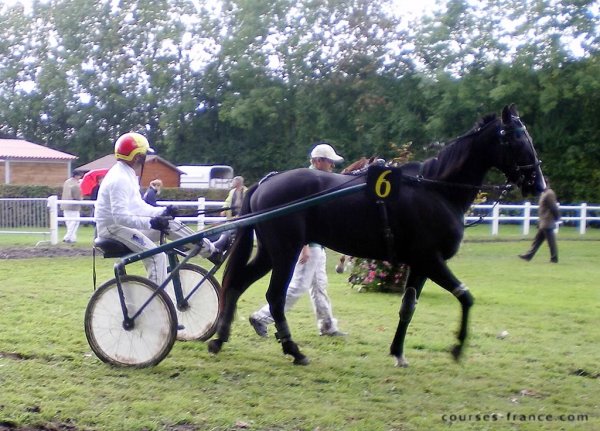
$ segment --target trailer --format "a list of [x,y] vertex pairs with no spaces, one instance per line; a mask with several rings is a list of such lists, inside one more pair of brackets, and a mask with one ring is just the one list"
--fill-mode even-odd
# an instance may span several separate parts
[[234,171],[232,167],[227,165],[183,165],[176,168],[183,172],[180,178],[180,188],[223,189],[227,189],[231,188],[231,183],[234,175]]

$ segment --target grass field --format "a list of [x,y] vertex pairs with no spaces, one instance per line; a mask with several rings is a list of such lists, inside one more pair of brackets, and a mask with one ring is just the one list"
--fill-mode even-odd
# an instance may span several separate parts
[[[546,245],[529,264],[515,257],[527,248],[533,232],[524,239],[516,228],[501,229],[501,235],[493,241],[486,226],[467,230],[467,239],[450,266],[475,296],[468,344],[462,362],[454,363],[447,349],[453,344],[459,316],[459,302],[435,285],[427,283],[407,337],[406,353],[410,368],[396,369],[387,353],[397,322],[400,298],[394,294],[360,293],[350,288],[345,277],[330,270],[330,294],[341,329],[350,333],[344,339],[319,338],[308,298],[302,299],[288,317],[294,338],[312,361],[308,367],[293,366],[273,338],[259,339],[247,323],[247,316],[264,302],[266,279],[255,285],[242,297],[230,342],[218,356],[208,355],[205,343],[178,341],[168,357],[156,367],[141,370],[113,368],[99,361],[88,348],[83,329],[83,314],[92,290],[90,257],[0,260],[0,428],[33,426],[77,430],[448,430],[600,430],[600,357],[598,317],[600,313],[600,237],[594,229],[581,238],[574,230],[562,229],[559,238],[560,264],[549,264]],[[99,261],[98,278],[104,281],[112,276],[112,261]],[[0,246],[29,245],[24,238],[0,239]],[[82,227],[78,247],[89,247],[87,229]],[[329,265],[333,267],[336,254],[329,252]],[[505,338],[496,337],[503,331],[509,332]]]

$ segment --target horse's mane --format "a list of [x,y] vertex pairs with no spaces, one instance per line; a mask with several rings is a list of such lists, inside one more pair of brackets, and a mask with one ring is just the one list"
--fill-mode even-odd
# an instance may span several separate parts
[[[494,112],[481,117],[468,132],[444,145],[437,155],[426,160],[420,164],[420,174],[426,177],[442,179],[451,173],[454,168],[461,165],[466,154],[465,148],[470,145],[473,137],[478,135],[485,129],[496,121],[498,117]],[[374,163],[377,159],[376,155],[369,158],[363,157],[349,165],[341,171],[342,174],[351,175],[358,175],[364,173],[367,167]],[[411,165],[419,162],[409,162]]]
[[469,152],[464,149],[471,144],[473,137],[479,135],[482,131],[495,122],[497,118],[497,114],[487,114],[477,121],[471,130],[459,137],[447,143],[440,151],[437,155],[424,161],[421,169],[423,176],[428,177],[442,179],[451,173],[454,167],[462,165],[463,159]]

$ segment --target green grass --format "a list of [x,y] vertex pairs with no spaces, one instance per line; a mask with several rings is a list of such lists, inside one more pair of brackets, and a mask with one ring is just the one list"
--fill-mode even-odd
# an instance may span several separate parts
[[[536,227],[531,225],[529,235],[523,235],[521,226],[515,225],[501,225],[499,229],[499,235],[495,236],[491,236],[491,226],[486,224],[482,224],[465,229],[465,240],[504,241],[510,241],[531,240],[536,232]],[[17,246],[35,246],[38,241],[44,240],[49,240],[49,235],[20,233],[18,229],[12,229],[16,233],[6,234],[0,234],[0,247]],[[600,229],[594,228],[588,228],[584,235],[579,234],[578,228],[570,226],[561,228],[557,236],[559,240],[563,239],[574,240],[589,240],[596,241],[600,240]],[[81,225],[77,232],[78,240],[77,244],[69,246],[84,247],[89,246],[93,240],[94,230],[91,225]],[[62,245],[62,239],[65,233],[64,227],[59,227],[58,237],[59,245]]]
[[[330,271],[330,294],[341,329],[350,333],[344,340],[319,337],[308,298],[303,298],[287,316],[295,339],[312,361],[308,367],[293,366],[273,338],[259,339],[247,323],[247,316],[264,302],[266,279],[256,284],[241,298],[231,340],[217,357],[208,354],[204,343],[177,342],[168,357],[156,367],[141,370],[113,368],[99,361],[91,352],[83,332],[83,315],[92,290],[90,257],[14,260],[0,260],[0,423],[17,425],[68,424],[79,430],[438,430],[454,429],[465,430],[600,430],[600,372],[599,359],[600,271],[600,244],[595,229],[581,238],[575,230],[562,229],[559,238],[560,264],[549,264],[546,245],[530,263],[515,257],[527,248],[534,231],[525,239],[517,229],[501,228],[501,236],[489,242],[489,227],[482,226],[467,230],[467,240],[449,266],[475,295],[468,345],[462,362],[454,363],[448,351],[459,323],[459,304],[450,294],[430,283],[426,285],[407,337],[406,354],[411,366],[407,369],[396,369],[387,353],[397,322],[400,298],[394,294],[360,293],[349,287],[344,276]],[[506,415],[588,415],[586,421],[573,422],[506,419]],[[112,277],[112,260],[99,261],[98,280]],[[334,266],[336,254],[329,252],[329,266]],[[480,420],[486,415],[496,415],[497,420]],[[505,339],[496,338],[501,331],[509,331]],[[456,414],[454,423],[441,419]]]

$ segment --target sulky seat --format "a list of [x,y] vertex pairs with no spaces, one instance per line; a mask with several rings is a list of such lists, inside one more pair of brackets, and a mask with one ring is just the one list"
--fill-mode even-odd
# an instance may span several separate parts
[[99,249],[103,254],[104,258],[119,258],[134,252],[127,247],[127,246],[119,241],[113,239],[98,237],[94,241],[94,248]]

